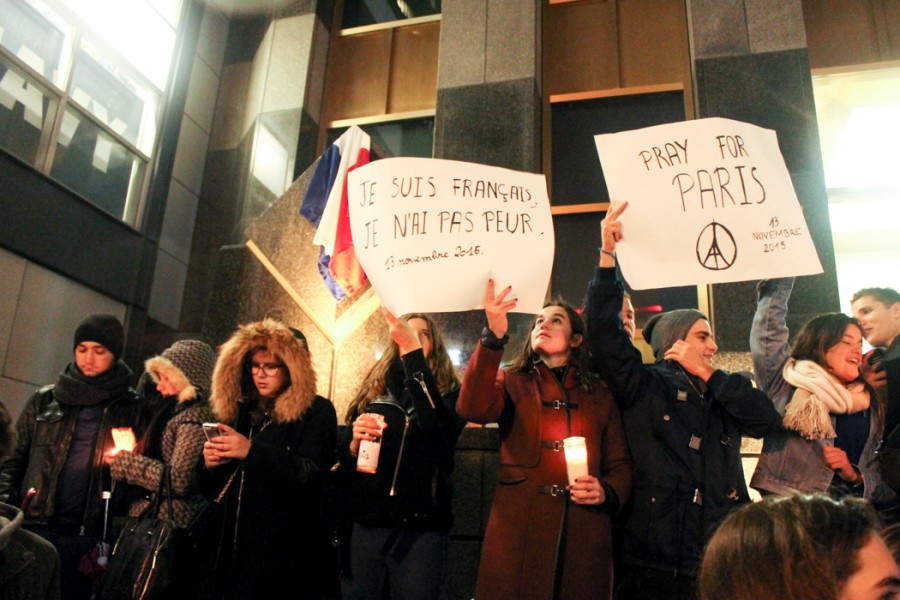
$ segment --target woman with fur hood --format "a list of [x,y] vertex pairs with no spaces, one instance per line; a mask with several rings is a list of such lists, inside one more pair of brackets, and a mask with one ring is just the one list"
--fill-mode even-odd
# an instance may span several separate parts
[[215,598],[320,598],[327,539],[320,516],[321,491],[325,476],[335,457],[337,425],[333,404],[316,394],[316,379],[305,340],[279,321],[269,319],[241,326],[221,348],[213,376],[211,405],[222,434],[204,444],[204,465],[199,469],[202,488],[209,499],[223,498],[224,519],[210,585]]
[[172,519],[178,527],[187,527],[194,515],[206,502],[196,485],[196,468],[206,439],[201,424],[214,420],[206,400],[216,359],[214,350],[206,343],[196,340],[183,340],[177,342],[157,356],[145,361],[145,371],[154,382],[162,397],[154,407],[154,415],[143,443],[143,453],[121,451],[110,461],[113,480],[128,482],[143,488],[149,492],[130,505],[129,516],[140,516],[152,502],[152,493],[157,490],[166,464],[170,467],[172,490],[172,515],[168,514],[168,502],[161,502],[159,517]]

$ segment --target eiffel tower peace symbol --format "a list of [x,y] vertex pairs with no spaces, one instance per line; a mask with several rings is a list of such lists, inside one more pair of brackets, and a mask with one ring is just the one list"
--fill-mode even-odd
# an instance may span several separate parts
[[737,248],[734,237],[728,228],[721,224],[714,221],[702,228],[696,244],[696,253],[698,262],[706,269],[716,271],[729,269],[734,263],[737,256]]

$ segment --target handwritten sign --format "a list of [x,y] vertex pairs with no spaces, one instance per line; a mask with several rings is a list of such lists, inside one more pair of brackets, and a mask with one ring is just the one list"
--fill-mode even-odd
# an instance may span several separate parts
[[512,285],[512,297],[518,298],[517,312],[534,313],[541,311],[549,281],[554,252],[554,234],[545,179],[540,175],[463,162],[421,158],[394,158],[379,160],[351,172],[348,178],[348,199],[354,251],[383,303],[397,315],[409,312],[450,312],[481,308],[486,281],[492,277],[499,288]]
[[630,202],[622,217],[623,239],[616,248],[624,277],[633,289],[643,289],[740,281],[823,272],[778,146],[775,132],[742,122],[720,118],[709,118],[594,137],[611,198]]

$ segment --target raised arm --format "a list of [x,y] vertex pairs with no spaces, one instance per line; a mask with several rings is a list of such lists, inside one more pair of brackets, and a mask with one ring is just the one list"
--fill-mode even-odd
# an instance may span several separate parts
[[498,421],[506,406],[506,397],[503,373],[499,369],[504,346],[508,340],[508,312],[516,306],[517,299],[506,299],[512,288],[508,287],[495,294],[493,279],[489,280],[485,289],[484,304],[488,324],[466,368],[457,405],[457,412],[464,419],[478,423],[492,423]]
[[786,323],[788,304],[794,281],[793,277],[759,281],[757,288],[758,297],[756,312],[753,319],[750,336],[750,346],[755,375],[760,389],[771,399],[779,413],[783,415],[791,394],[790,385],[783,379],[782,370],[789,356],[789,332]]
[[617,278],[615,252],[617,242],[622,239],[622,225],[618,218],[628,205],[626,201],[612,208],[601,223],[601,251],[598,265],[588,289],[587,316],[588,343],[591,353],[592,367],[609,385],[620,407],[628,408],[640,397],[644,368],[640,354],[633,345],[625,329],[620,316],[624,293],[623,285]]

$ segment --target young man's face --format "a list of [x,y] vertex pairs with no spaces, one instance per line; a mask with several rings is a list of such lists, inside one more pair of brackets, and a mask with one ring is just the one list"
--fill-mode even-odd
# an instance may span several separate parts
[[712,359],[718,348],[714,340],[709,323],[706,319],[698,319],[689,330],[684,340],[698,352],[708,364],[712,364]]
[[621,316],[625,330],[629,337],[633,342],[636,325],[634,306],[628,297],[624,297],[621,312]]
[[80,371],[87,377],[95,377],[103,374],[109,370],[115,362],[115,356],[104,346],[96,342],[89,341],[85,341],[76,345],[75,352],[75,362]]
[[900,302],[889,306],[871,296],[863,296],[852,303],[851,308],[853,315],[858,321],[867,342],[874,347],[888,347],[900,333]]

